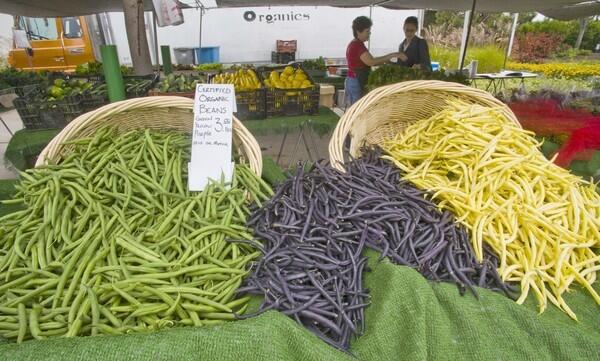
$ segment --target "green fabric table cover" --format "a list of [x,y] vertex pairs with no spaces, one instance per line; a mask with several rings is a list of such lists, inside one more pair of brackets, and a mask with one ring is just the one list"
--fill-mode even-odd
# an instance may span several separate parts
[[0,360],[13,361],[70,361],[131,360],[148,361],[229,360],[233,361],[286,360],[478,360],[600,360],[600,322],[599,307],[587,293],[579,288],[565,298],[578,315],[580,322],[575,322],[551,305],[545,313],[538,315],[535,303],[532,299],[522,306],[499,294],[479,288],[479,301],[471,294],[460,296],[454,284],[429,282],[412,269],[392,264],[386,260],[377,263],[376,253],[368,251],[369,264],[373,271],[365,273],[365,286],[370,289],[372,303],[365,312],[367,331],[353,343],[351,349],[353,356],[334,349],[300,326],[293,320],[273,310],[255,318],[211,327],[171,329],[149,334],[133,334],[121,336],[101,336],[70,339],[64,338],[28,341],[20,345],[10,343],[0,344]]
[[297,131],[302,124],[309,127],[316,133],[321,136],[333,131],[339,119],[338,115],[330,109],[326,107],[319,107],[319,114],[311,115],[291,116],[269,117],[263,120],[253,120],[243,121],[244,126],[255,136],[274,134],[280,134],[288,131],[292,132]]
[[27,160],[32,157],[36,157],[45,147],[59,131],[58,129],[44,130],[24,130],[17,131],[10,140],[5,153],[5,160],[9,162],[17,169],[22,171],[30,167]]
[[[16,192],[14,187],[17,181],[18,180],[0,180],[0,201],[3,200],[11,199]],[[22,207],[19,205],[8,205],[0,204],[0,217],[7,214],[17,210]]]

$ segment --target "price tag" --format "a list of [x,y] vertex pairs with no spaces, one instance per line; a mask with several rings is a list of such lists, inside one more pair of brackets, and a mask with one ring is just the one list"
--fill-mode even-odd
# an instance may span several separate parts
[[196,88],[194,110],[194,117],[191,160],[188,166],[188,190],[193,191],[202,191],[210,180],[223,180],[227,182],[231,181],[233,174],[233,165],[231,157],[232,143],[233,113],[236,107],[234,86],[230,84],[198,84]]

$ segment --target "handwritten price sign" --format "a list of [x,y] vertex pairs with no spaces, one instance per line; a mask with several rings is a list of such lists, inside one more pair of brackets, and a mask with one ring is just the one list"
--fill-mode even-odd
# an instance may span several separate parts
[[190,191],[202,191],[211,179],[216,180],[223,179],[227,182],[231,180],[233,173],[233,165],[231,157],[232,147],[232,135],[233,113],[236,109],[234,85],[228,84],[198,84],[196,89],[194,109],[194,118],[191,160],[189,167],[188,187]]

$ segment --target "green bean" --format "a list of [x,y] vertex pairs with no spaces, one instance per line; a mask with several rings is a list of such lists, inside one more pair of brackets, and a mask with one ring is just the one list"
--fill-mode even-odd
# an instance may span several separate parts
[[[10,289],[15,288],[20,285],[23,284],[36,276],[36,274],[34,273],[29,273],[22,277],[14,280],[5,284],[1,286],[0,287],[0,293],[2,293]],[[8,308],[0,308],[0,309],[4,314]]]
[[92,335],[97,335],[98,331],[97,326],[99,323],[100,318],[100,314],[99,305],[97,300],[96,295],[92,289],[86,286],[85,287],[87,288],[88,298],[91,305],[92,321]]
[[[191,294],[182,294],[182,297],[193,301],[205,305],[227,312],[232,312],[231,308],[227,307],[227,306],[220,303],[212,300],[205,297]],[[183,306],[184,308],[189,309],[187,308],[194,310],[194,307],[199,307],[195,304],[184,303]],[[188,305],[188,307],[185,306]]]
[[[99,309],[101,314],[105,317],[117,328],[122,326],[122,322],[111,313],[108,309],[101,305],[99,305]],[[101,325],[99,324],[95,326],[98,328]]]
[[[39,327],[38,321],[38,317],[41,311],[41,306],[37,304],[33,306],[32,310],[29,315],[29,330],[32,336],[36,339],[43,339],[44,337],[40,335],[41,331]],[[19,332],[20,334],[20,329]]]
[[122,236],[116,238],[116,242],[117,244],[131,252],[136,255],[151,262],[160,262],[162,261],[159,255],[148,249],[138,244],[135,245],[127,240]]
[[24,303],[29,300],[34,298],[42,293],[47,290],[51,289],[57,285],[59,281],[57,280],[49,280],[46,284],[32,291],[25,295],[11,300],[4,305],[9,307],[18,305],[20,303]]
[[48,322],[40,324],[40,330],[42,331],[46,331],[51,330],[60,329],[66,326],[66,323],[62,322]]
[[17,342],[20,343],[25,339],[28,329],[28,319],[25,306],[23,303],[19,303],[18,305],[19,327],[19,331],[17,337]]
[[154,304],[146,306],[142,306],[138,308],[132,313],[131,313],[130,317],[137,317],[149,315],[158,313],[167,310],[169,307],[169,305],[162,303],[158,303],[160,304]]

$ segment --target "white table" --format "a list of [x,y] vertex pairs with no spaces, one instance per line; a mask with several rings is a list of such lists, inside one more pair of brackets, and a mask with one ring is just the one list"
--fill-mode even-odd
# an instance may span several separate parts
[[535,78],[539,76],[538,74],[527,72],[513,71],[507,70],[502,72],[494,73],[479,73],[475,75],[477,76],[470,78],[475,86],[478,80],[485,80],[489,81],[486,87],[485,91],[490,91],[490,89],[493,89],[493,94],[498,94],[498,92],[506,88],[505,80],[514,79],[521,79],[521,86],[524,87],[525,83],[524,84],[525,79]]

